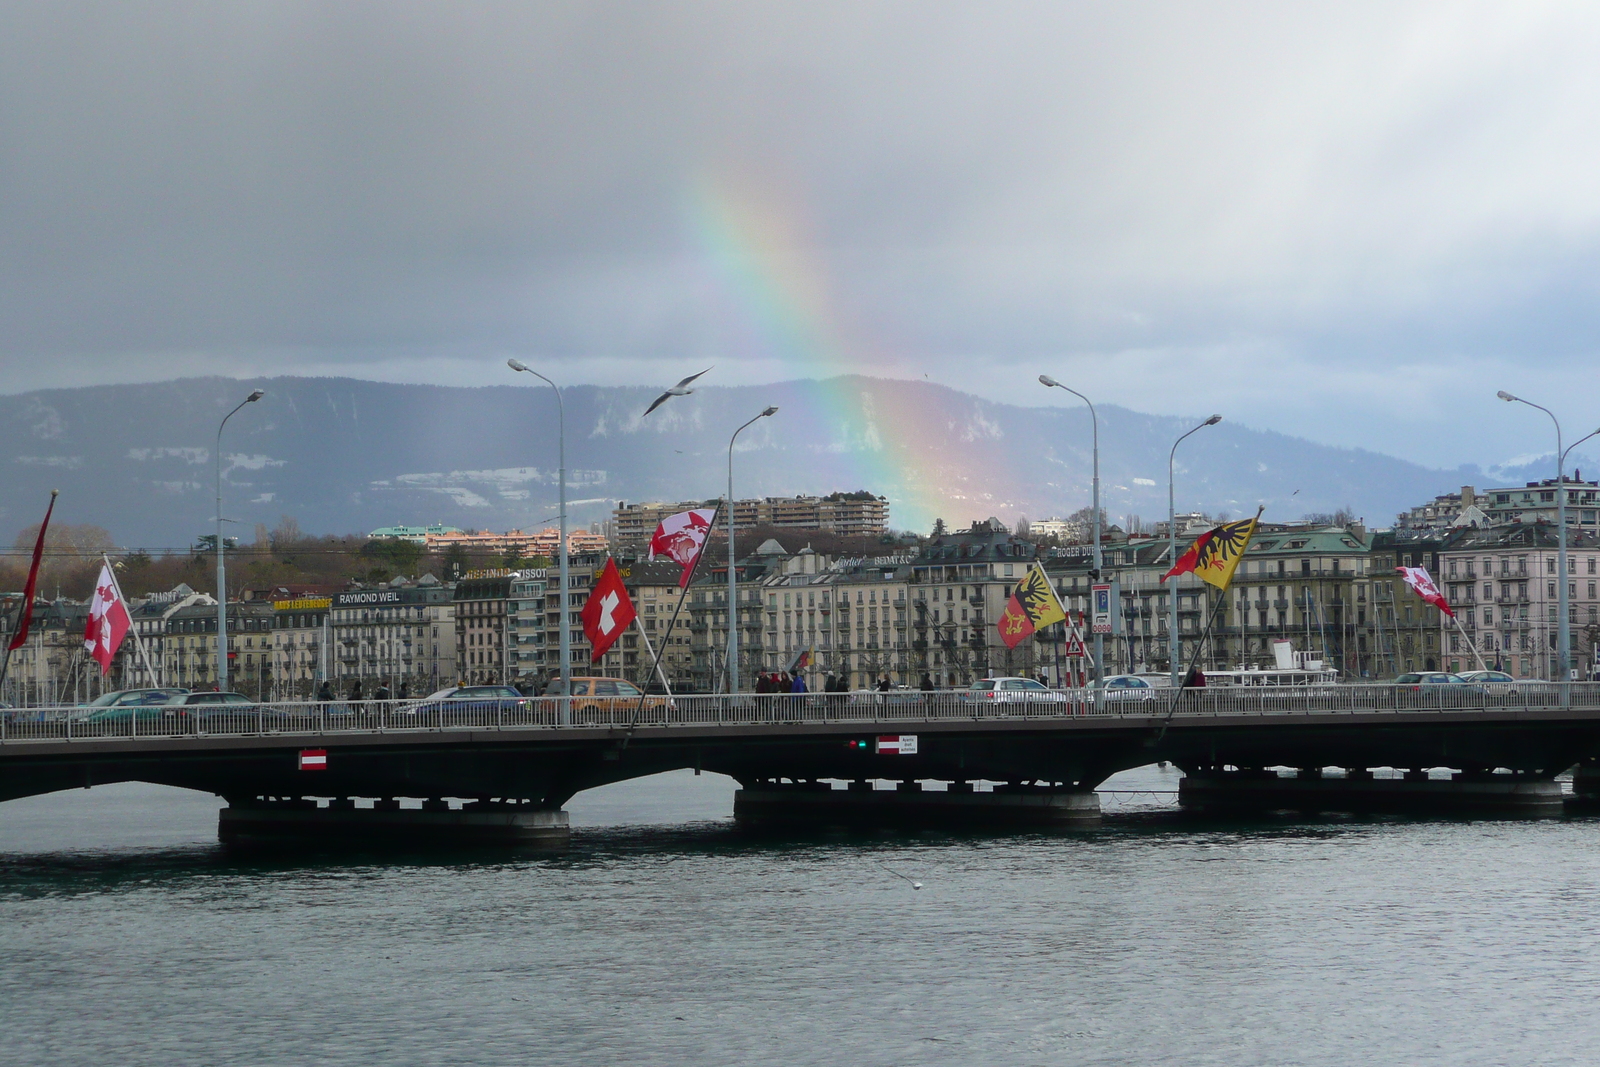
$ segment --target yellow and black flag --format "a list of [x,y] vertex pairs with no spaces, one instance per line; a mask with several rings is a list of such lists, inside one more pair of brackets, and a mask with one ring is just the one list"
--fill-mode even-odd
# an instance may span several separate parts
[[1169,577],[1191,572],[1220,590],[1227,589],[1240,560],[1253,536],[1261,514],[1261,510],[1251,519],[1224,523],[1200,535],[1193,544],[1159,580],[1164,583]]
[[1066,613],[1039,563],[1033,563],[1015,587],[998,622],[1000,637],[1010,650],[1038,630],[1065,619]]

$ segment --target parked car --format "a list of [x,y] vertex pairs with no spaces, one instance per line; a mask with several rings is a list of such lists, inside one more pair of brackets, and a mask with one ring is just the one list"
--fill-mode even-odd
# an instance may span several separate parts
[[963,701],[978,704],[1045,703],[1065,703],[1068,699],[1065,693],[1050,689],[1033,678],[1003,676],[979,679],[963,690]]
[[178,687],[161,687],[130,689],[108,692],[82,706],[93,708],[102,708],[135,705],[145,706],[166,704],[174,698],[188,694],[190,690]]
[[1466,682],[1481,686],[1484,692],[1490,695],[1515,695],[1518,691],[1515,678],[1506,672],[1491,670],[1462,671],[1459,676]]

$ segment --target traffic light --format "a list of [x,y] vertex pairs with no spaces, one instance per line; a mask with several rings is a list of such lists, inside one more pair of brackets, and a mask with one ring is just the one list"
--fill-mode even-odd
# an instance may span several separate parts
[[860,750],[864,751],[870,749],[870,744],[868,740],[851,740],[846,743],[847,748],[854,750]]

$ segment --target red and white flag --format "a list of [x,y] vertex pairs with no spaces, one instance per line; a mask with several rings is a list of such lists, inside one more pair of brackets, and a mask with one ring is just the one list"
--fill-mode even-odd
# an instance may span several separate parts
[[697,559],[710,532],[716,513],[713,509],[697,509],[671,515],[661,521],[650,543],[650,557],[653,561],[658,556],[665,556],[678,562],[683,568],[679,583],[680,588],[686,587]]
[[1454,618],[1454,613],[1447,601],[1429,575],[1426,569],[1421,567],[1403,567],[1397,567],[1397,571],[1403,578],[1405,583],[1424,601],[1435,606],[1445,615]]
[[99,576],[87,619],[84,641],[84,646],[89,655],[101,665],[103,675],[109,673],[115,655],[131,626],[131,617],[121,596],[110,567],[106,565]]
[[585,635],[592,646],[592,661],[597,663],[637,615],[614,560],[608,559],[606,566],[592,588],[588,599],[580,614]]

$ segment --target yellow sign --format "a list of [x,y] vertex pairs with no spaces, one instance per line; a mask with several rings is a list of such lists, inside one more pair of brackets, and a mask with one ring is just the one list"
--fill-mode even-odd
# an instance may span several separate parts
[[276,611],[301,611],[326,609],[331,607],[331,598],[327,597],[307,598],[273,602],[273,606]]

